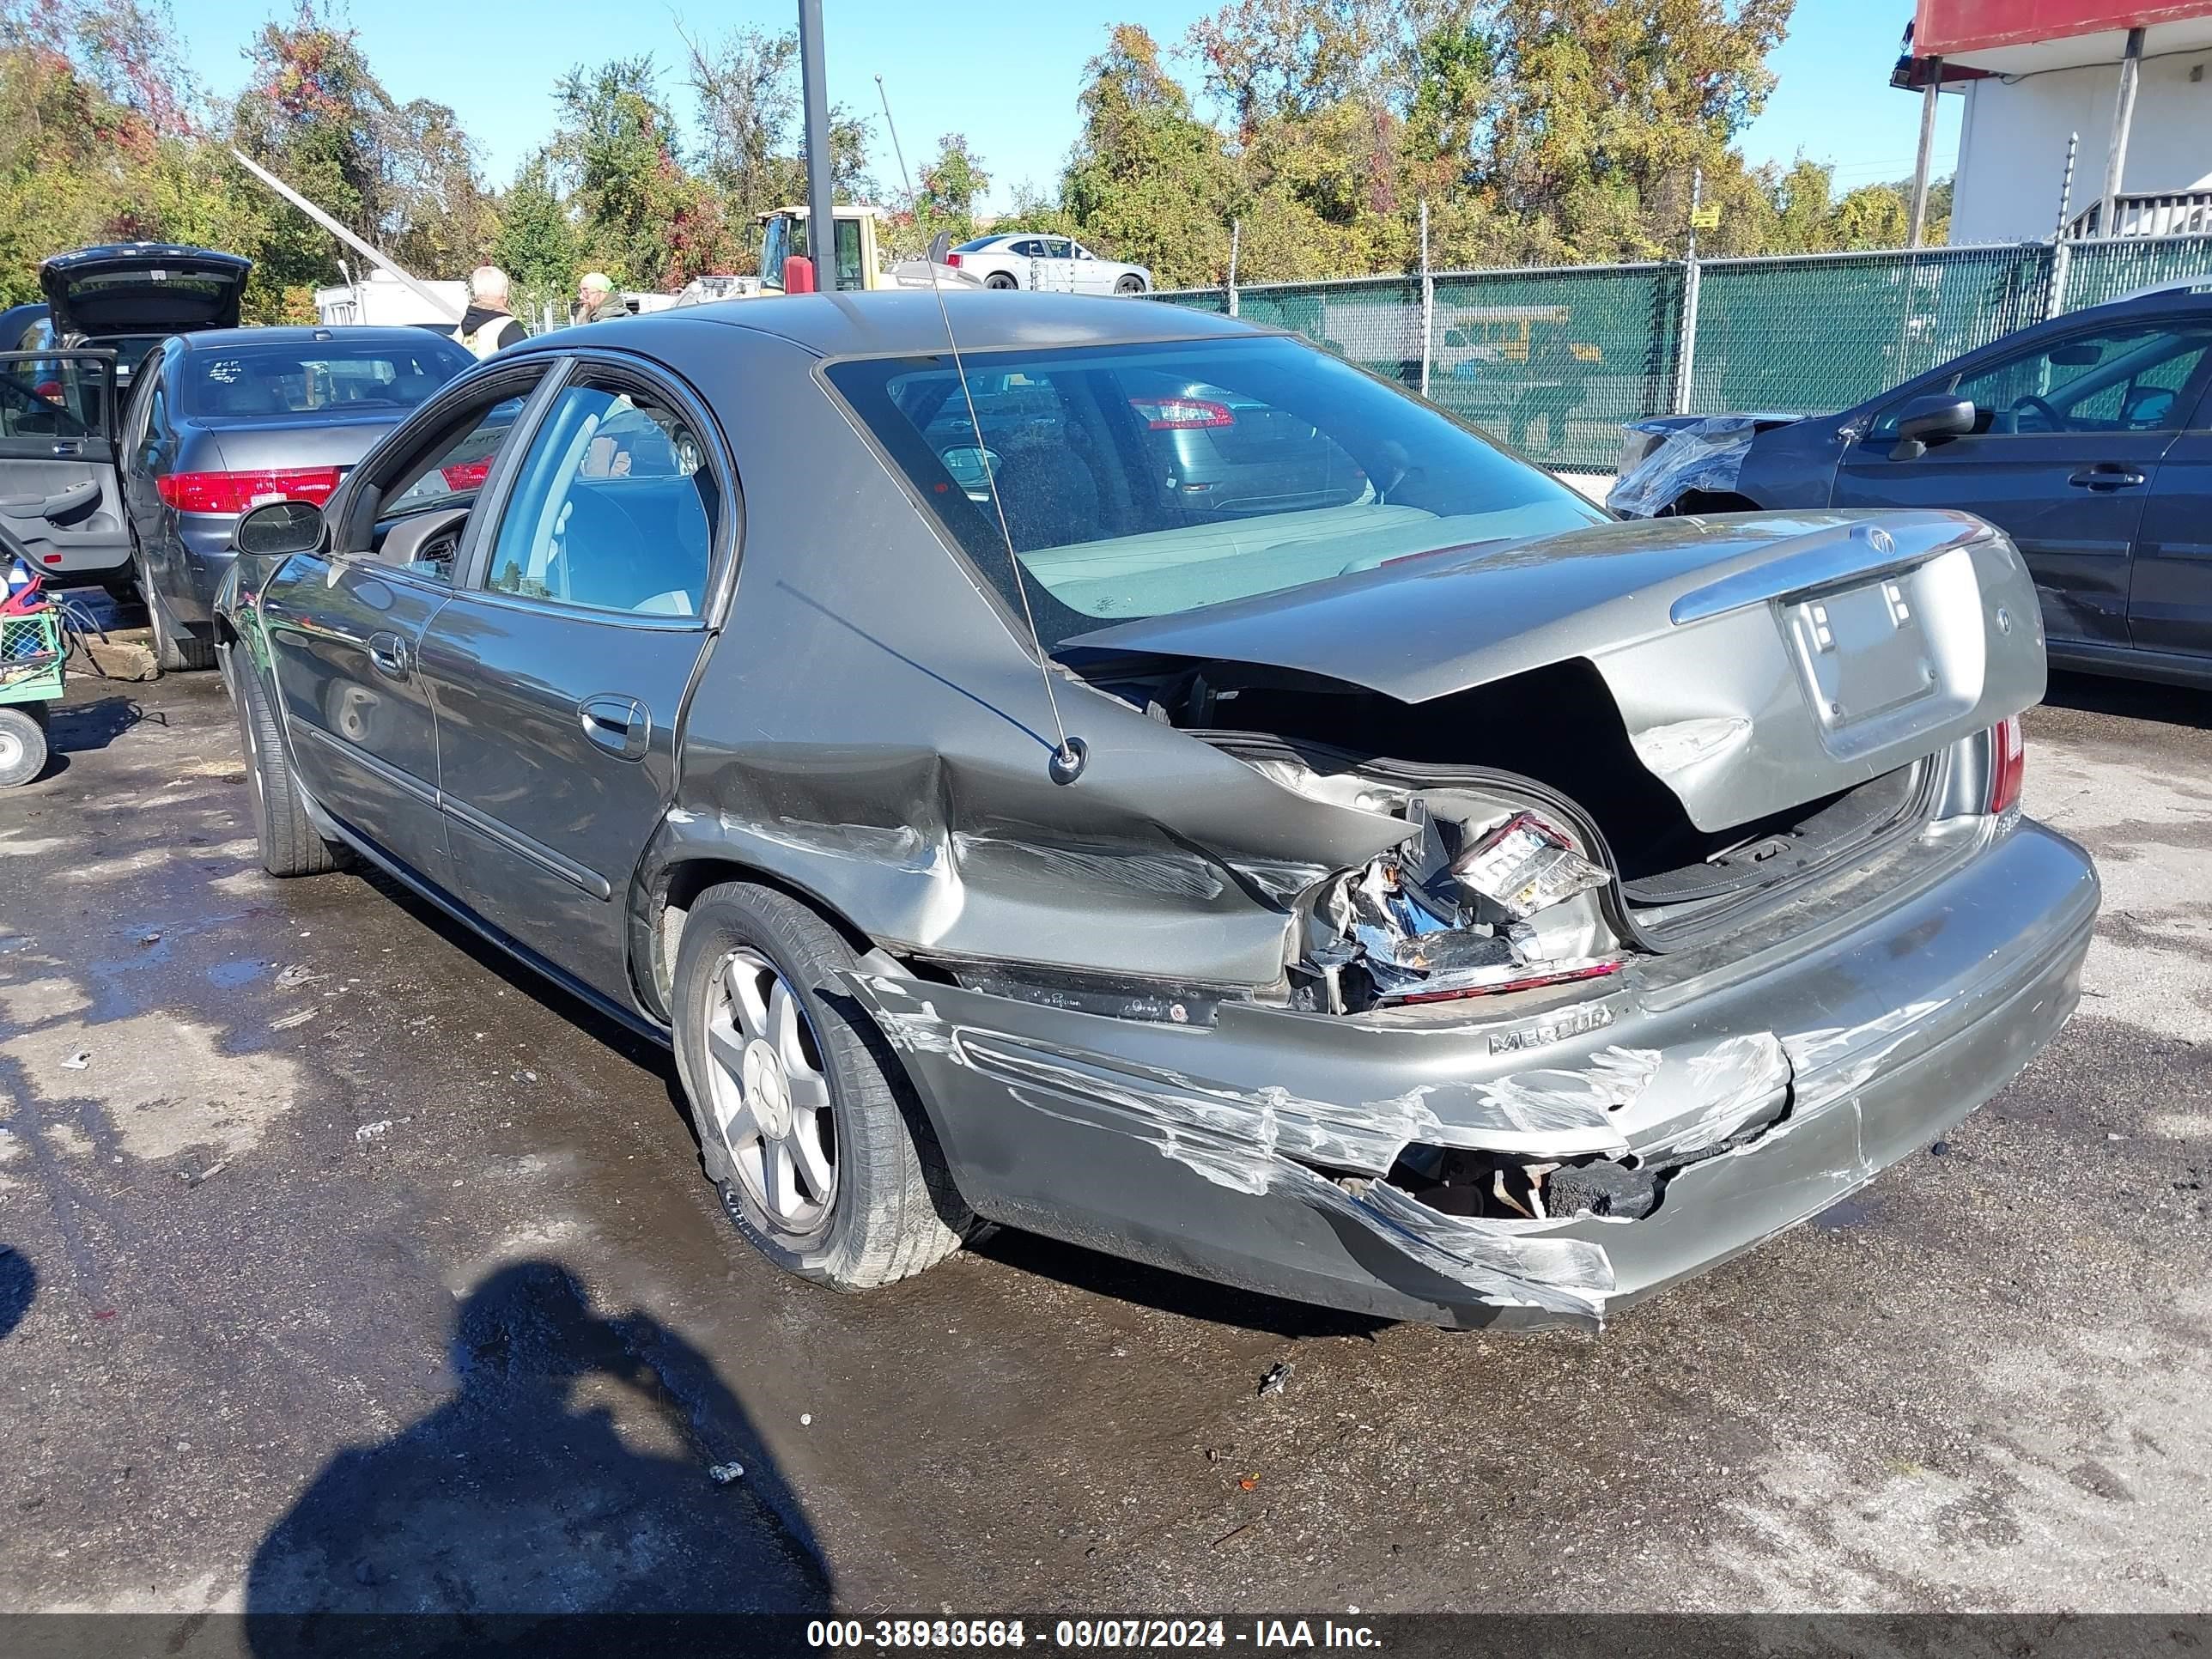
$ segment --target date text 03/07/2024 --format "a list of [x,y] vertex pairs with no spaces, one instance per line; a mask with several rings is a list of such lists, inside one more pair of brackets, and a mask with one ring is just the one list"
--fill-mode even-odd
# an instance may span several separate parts
[[1379,1633],[1370,1626],[1310,1619],[1257,1619],[1233,1623],[1223,1619],[1062,1619],[1052,1621],[1013,1619],[811,1620],[806,1627],[806,1645],[817,1650],[869,1651],[1021,1649],[1030,1645],[1070,1650],[1125,1650],[1221,1649],[1236,1644],[1261,1650],[1338,1649],[1373,1650],[1383,1645]]

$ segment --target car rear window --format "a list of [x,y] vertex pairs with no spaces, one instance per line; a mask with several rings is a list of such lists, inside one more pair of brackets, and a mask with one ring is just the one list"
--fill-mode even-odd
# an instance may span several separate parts
[[249,418],[331,412],[410,410],[474,361],[454,343],[426,334],[417,342],[303,341],[295,343],[252,343],[188,354],[183,367],[182,405],[191,415]]
[[920,501],[1000,589],[1014,599],[1006,538],[1028,575],[1041,633],[1052,643],[1110,621],[1184,611],[1354,574],[1426,552],[1544,535],[1604,521],[1606,514],[1556,480],[1502,453],[1431,406],[1293,339],[1260,337],[1097,348],[967,352],[968,397],[963,398],[949,356],[853,359],[829,366],[828,378],[911,482]]

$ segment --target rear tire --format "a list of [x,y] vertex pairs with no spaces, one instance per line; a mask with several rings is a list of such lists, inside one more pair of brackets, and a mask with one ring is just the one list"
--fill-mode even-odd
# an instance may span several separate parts
[[307,813],[283,749],[281,733],[253,666],[238,658],[235,648],[222,654],[225,674],[240,726],[240,738],[264,869],[270,875],[281,878],[325,873],[350,862],[350,850],[322,837]]
[[0,788],[27,784],[38,777],[46,766],[49,752],[42,704],[0,706]]
[[153,653],[157,672],[164,672],[205,671],[216,665],[214,642],[195,636],[170,617],[161,596],[142,564],[138,584],[144,596],[152,639]]
[[744,882],[711,887],[692,903],[684,926],[674,976],[674,1048],[707,1171],[737,1231],[771,1261],[797,1275],[848,1291],[885,1285],[921,1272],[954,1253],[976,1224],[951,1181],[920,1105],[885,1041],[839,977],[858,960],[848,942],[812,910],[781,892]]
[[992,273],[987,276],[985,284],[988,289],[998,290],[1011,290],[1018,289],[1019,285],[1016,278],[1011,274],[1002,271]]

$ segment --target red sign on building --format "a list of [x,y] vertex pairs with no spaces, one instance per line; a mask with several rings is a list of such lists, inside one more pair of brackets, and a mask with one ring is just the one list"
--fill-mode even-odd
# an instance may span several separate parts
[[1954,56],[1978,50],[2054,40],[2212,15],[2211,0],[1918,0],[1911,48],[1915,56]]

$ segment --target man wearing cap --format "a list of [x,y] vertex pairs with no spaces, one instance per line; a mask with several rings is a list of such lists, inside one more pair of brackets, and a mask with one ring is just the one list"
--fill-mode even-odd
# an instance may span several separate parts
[[596,270],[585,273],[579,281],[575,322],[580,324],[604,321],[630,315],[623,299],[614,291],[611,278],[604,273]]

